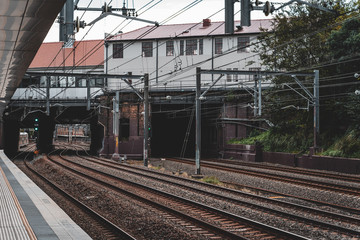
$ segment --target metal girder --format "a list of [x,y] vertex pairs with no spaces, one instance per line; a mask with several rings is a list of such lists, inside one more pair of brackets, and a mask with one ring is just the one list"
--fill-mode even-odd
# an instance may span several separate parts
[[272,76],[282,76],[280,75],[289,76],[314,76],[314,73],[293,72],[286,72],[266,71],[253,71],[233,70],[214,70],[208,69],[210,70],[202,69],[201,70],[201,74],[229,74],[248,75],[253,75]]
[[120,75],[114,74],[86,73],[71,73],[43,72],[27,71],[26,74],[30,76],[71,76],[75,77],[92,78],[116,78],[125,79],[123,78],[132,79],[139,79],[145,76],[143,75],[126,75],[124,74]]
[[292,76],[300,87],[301,87],[304,91],[310,98],[312,100],[314,99],[314,95],[310,93],[310,92],[301,82],[295,75],[292,75]]
[[213,82],[212,85],[207,88],[209,89],[207,89],[201,94],[200,98],[205,96],[208,91],[224,76],[224,74],[221,74],[218,79]]

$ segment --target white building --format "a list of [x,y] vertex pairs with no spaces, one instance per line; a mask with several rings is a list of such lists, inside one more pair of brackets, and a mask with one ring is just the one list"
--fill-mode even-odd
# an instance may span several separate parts
[[[121,33],[107,39],[108,45],[104,50],[108,60],[104,64],[104,72],[111,74],[125,74],[129,72],[135,75],[149,74],[151,91],[164,91],[169,90],[182,91],[193,90],[195,86],[195,68],[222,70],[254,70],[261,69],[259,57],[254,51],[261,28],[270,29],[271,25],[270,20],[253,20],[251,26],[236,30],[232,35],[224,33],[225,22],[212,22],[208,19],[204,19],[202,23],[194,24],[180,24],[144,27],[127,33]],[[251,80],[248,76],[228,75],[222,77],[214,88],[240,88]],[[110,90],[124,90],[129,89],[126,83],[117,79],[108,79],[108,86]],[[206,74],[201,77],[203,86],[209,85],[212,81],[217,79],[219,75]],[[133,80],[132,85],[137,88],[144,87],[140,80]]]

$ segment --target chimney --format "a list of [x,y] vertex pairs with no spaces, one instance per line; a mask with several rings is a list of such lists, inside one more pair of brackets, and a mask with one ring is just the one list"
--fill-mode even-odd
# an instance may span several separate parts
[[211,20],[209,19],[203,19],[203,27],[207,27],[211,25]]

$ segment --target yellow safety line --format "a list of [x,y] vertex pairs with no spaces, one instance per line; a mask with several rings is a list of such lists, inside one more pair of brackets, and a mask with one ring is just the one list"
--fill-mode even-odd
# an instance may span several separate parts
[[29,236],[31,240],[37,240],[37,238],[32,229],[26,217],[14,192],[2,168],[0,168],[0,172],[1,172],[7,185],[9,189],[13,199],[17,208],[22,221]]

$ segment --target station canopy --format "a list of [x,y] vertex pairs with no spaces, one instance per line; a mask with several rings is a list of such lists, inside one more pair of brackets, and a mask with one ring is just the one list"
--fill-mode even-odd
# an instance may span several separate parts
[[0,17],[0,115],[1,117],[7,103],[11,98],[22,79],[26,71],[56,18],[58,14],[61,10],[66,0],[1,0]]

